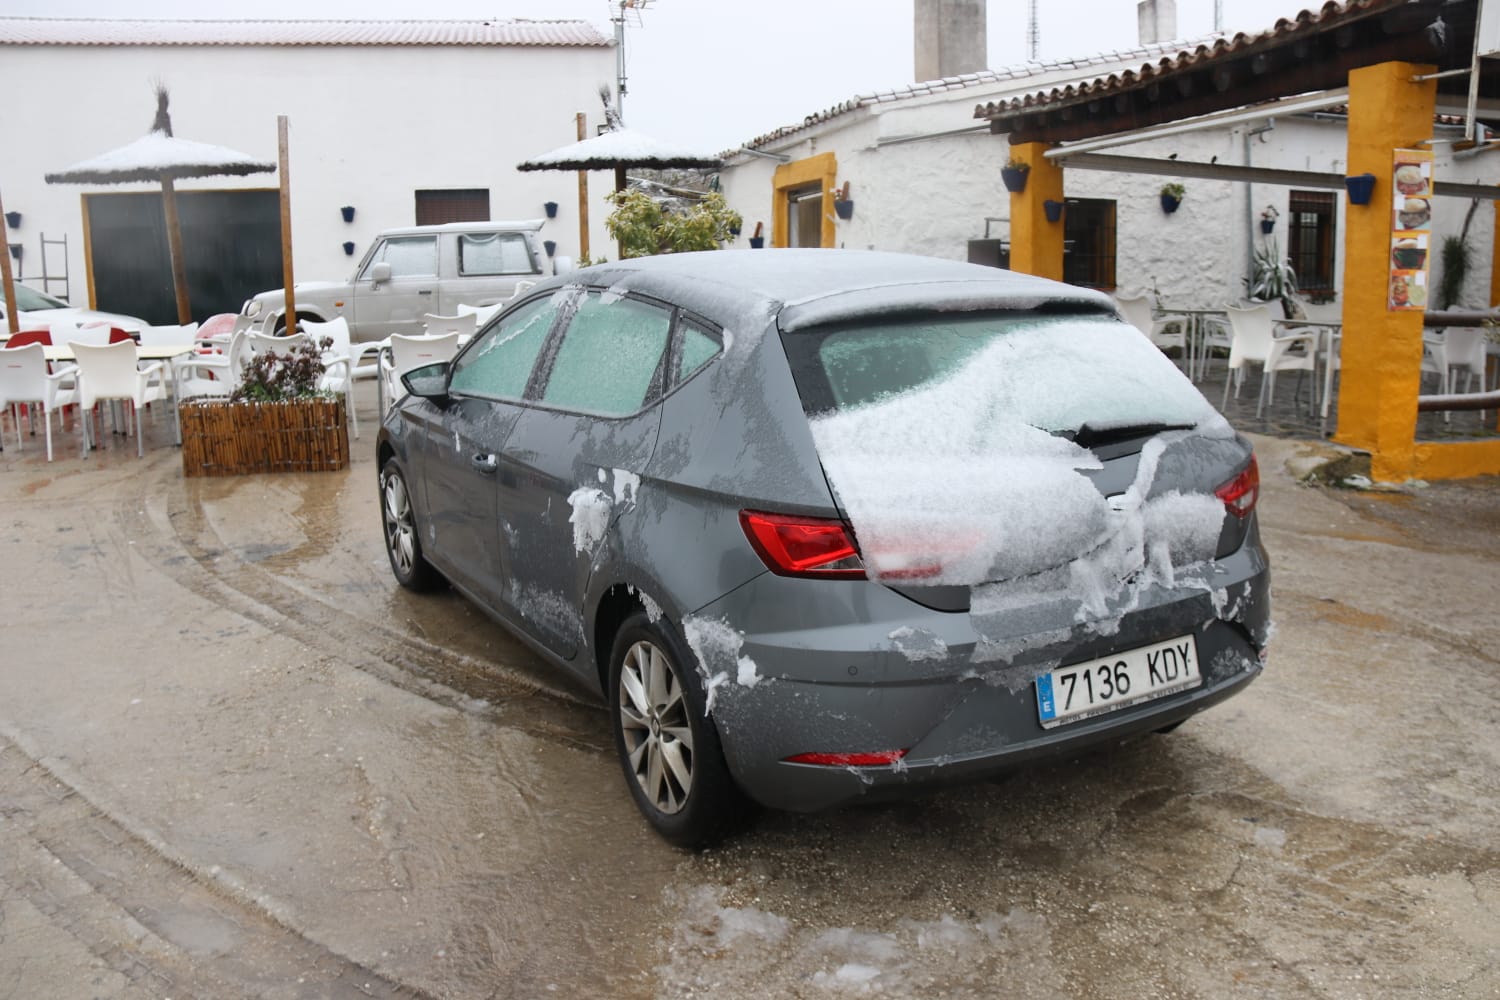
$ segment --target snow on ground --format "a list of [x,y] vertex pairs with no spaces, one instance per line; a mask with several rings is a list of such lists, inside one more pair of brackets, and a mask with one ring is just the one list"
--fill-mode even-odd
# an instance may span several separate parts
[[943,913],[935,919],[896,918],[884,927],[821,927],[750,905],[728,905],[725,890],[706,885],[669,893],[667,904],[678,911],[663,963],[657,968],[659,996],[720,996],[725,983],[754,984],[753,990],[735,989],[735,996],[774,997],[886,996],[891,997],[1065,997],[1060,973],[1051,962],[1051,932],[1044,918],[1018,907],[968,916]]

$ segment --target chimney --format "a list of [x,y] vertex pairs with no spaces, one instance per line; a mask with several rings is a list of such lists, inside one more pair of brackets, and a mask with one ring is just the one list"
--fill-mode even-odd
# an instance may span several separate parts
[[1138,27],[1139,41],[1142,46],[1173,41],[1177,39],[1177,23],[1176,0],[1142,0],[1138,5]]
[[986,0],[915,0],[915,82],[923,82],[977,72],[987,68],[986,28]]

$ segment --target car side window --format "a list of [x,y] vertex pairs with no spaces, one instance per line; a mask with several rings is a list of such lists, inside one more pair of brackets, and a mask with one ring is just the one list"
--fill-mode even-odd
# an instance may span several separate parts
[[360,275],[361,279],[368,279],[374,264],[383,261],[390,264],[392,279],[411,277],[434,277],[437,273],[436,236],[392,237],[384,241],[371,256]]
[[487,329],[479,341],[454,361],[448,387],[451,393],[503,399],[519,399],[523,397],[533,368],[557,314],[558,308],[553,296],[546,296],[521,306]]
[[680,322],[681,338],[677,360],[674,384],[681,384],[702,368],[720,352],[720,343],[702,327],[690,320],[685,319]]
[[660,394],[662,361],[671,331],[671,312],[666,308],[642,301],[591,291],[581,300],[567,328],[550,369],[541,401],[556,407],[581,410],[613,416],[624,416],[638,411],[654,396]]
[[465,234],[458,237],[459,275],[476,276],[535,273],[531,253],[524,234],[518,233],[489,233]]

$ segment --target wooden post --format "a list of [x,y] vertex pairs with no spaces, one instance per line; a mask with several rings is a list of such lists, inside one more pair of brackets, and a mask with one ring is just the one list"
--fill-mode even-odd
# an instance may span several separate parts
[[[580,258],[588,258],[590,254],[588,190],[588,172],[581,169],[578,173],[580,235]],[[580,142],[586,138],[586,115],[582,112],[577,112],[576,119],[577,138]]]
[[[622,165],[615,168],[615,190],[617,194],[624,191],[627,185],[626,176],[626,168]],[[623,240],[617,240],[617,260],[622,260],[625,258],[623,245]]]
[[191,322],[191,313],[180,227],[173,177],[165,174],[162,178],[162,195],[171,269],[173,277],[179,325],[185,325]]
[[[7,235],[4,248],[0,255],[0,283],[3,283],[3,295],[9,332],[13,334],[19,332],[19,321],[17,313],[13,276]],[[0,220],[4,219],[3,199],[0,199]],[[0,227],[5,226],[4,222],[0,221]]]
[[289,335],[296,332],[296,321],[290,204],[288,124],[288,116],[280,115],[277,120],[278,126],[278,162],[280,178],[280,219],[283,263],[284,311],[286,331]]

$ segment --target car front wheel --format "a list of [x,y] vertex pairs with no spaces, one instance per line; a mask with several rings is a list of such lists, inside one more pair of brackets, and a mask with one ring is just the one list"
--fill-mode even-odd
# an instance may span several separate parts
[[387,460],[380,474],[379,485],[385,546],[394,575],[402,586],[415,591],[432,590],[440,584],[442,578],[423,556],[408,485],[401,469],[394,458]]
[[610,659],[609,685],[615,743],[630,793],[644,816],[663,838],[680,847],[696,848],[708,845],[732,830],[745,815],[745,803],[727,770],[715,724],[703,709],[704,701],[697,673],[683,665],[689,662],[661,619],[654,623],[642,612],[629,617],[617,634]]

